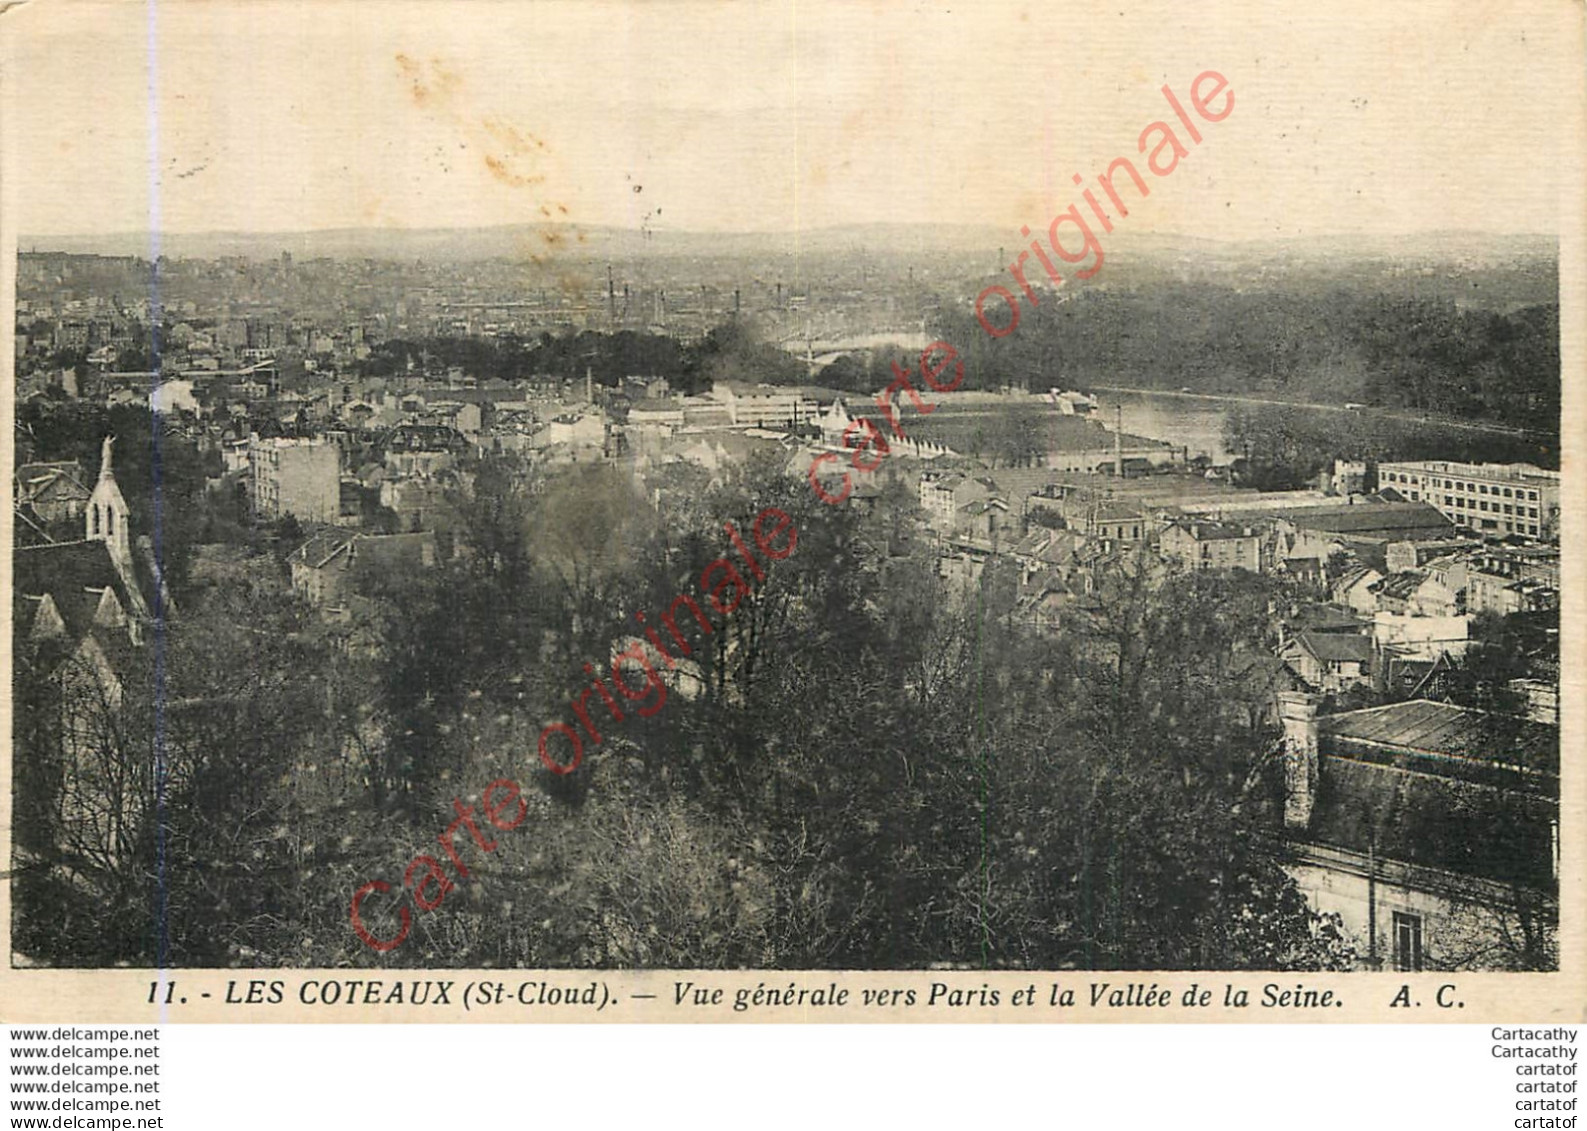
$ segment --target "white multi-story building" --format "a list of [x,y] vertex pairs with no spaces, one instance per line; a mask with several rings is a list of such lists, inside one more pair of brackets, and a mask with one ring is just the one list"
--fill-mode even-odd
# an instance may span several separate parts
[[787,428],[800,423],[813,421],[820,412],[820,404],[797,387],[754,386],[730,381],[716,381],[706,398],[726,405],[730,425],[737,427]]
[[327,441],[283,439],[261,439],[256,436],[250,439],[248,454],[253,505],[257,516],[270,521],[291,513],[301,521],[330,523],[336,521],[340,510],[339,449]]
[[1525,464],[1475,464],[1446,461],[1412,461],[1379,464],[1378,488],[1391,488],[1409,500],[1429,503],[1456,524],[1477,531],[1501,535],[1513,534],[1556,541],[1558,537],[1560,502],[1560,473]]

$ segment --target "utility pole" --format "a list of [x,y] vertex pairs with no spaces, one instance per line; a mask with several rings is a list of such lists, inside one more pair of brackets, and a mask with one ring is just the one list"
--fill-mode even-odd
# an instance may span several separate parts
[[1369,841],[1368,880],[1368,927],[1369,931],[1367,964],[1369,969],[1376,970],[1380,968],[1377,945],[1376,876],[1376,832],[1374,828]]

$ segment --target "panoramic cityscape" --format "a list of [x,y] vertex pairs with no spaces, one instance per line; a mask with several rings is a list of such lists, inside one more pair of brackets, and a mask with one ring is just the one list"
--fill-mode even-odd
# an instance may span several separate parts
[[[6,59],[4,256],[14,265],[11,964],[75,986],[59,969],[542,970],[558,994],[610,970],[969,971],[951,993],[1007,992],[1025,971],[1559,971],[1561,883],[1581,842],[1561,803],[1562,363],[1572,365],[1571,94],[1580,69],[1561,9],[1355,5],[1304,21],[1272,5],[1197,20],[1175,8],[1088,13],[1082,44],[1067,9],[674,4],[354,5],[22,5]],[[1504,979],[1543,996],[1558,980]]]

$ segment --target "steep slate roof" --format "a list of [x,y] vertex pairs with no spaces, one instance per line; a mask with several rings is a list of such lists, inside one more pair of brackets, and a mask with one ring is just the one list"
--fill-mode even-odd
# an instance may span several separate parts
[[50,596],[74,641],[85,635],[90,629],[104,589],[111,588],[128,614],[136,607],[112,561],[107,543],[97,540],[17,547],[14,554],[13,588],[18,596]]
[[1395,503],[1385,502],[1302,509],[1282,513],[1295,527],[1333,533],[1385,536],[1421,532],[1447,532],[1453,530],[1453,524],[1431,505],[1423,503]]
[[1012,501],[1021,500],[1047,486],[1059,484],[1063,478],[1062,473],[1045,468],[1005,468],[997,468],[994,474],[995,482],[999,485],[1000,493]]
[[1066,530],[1062,531],[1039,527],[1035,527],[1006,551],[1014,557],[1030,558],[1050,566],[1060,564],[1068,560],[1078,540],[1074,533]]
[[350,532],[338,531],[322,531],[312,537],[292,553],[289,560],[317,569],[323,567],[339,554],[344,553],[348,548],[356,535]]
[[1375,583],[1370,587],[1370,591],[1378,595],[1399,599],[1406,599],[1413,595],[1427,578],[1426,574],[1420,571],[1403,571],[1391,575]]
[[31,463],[16,467],[15,478],[20,499],[25,502],[38,502],[57,497],[86,501],[92,493],[81,482],[82,471],[76,461],[51,463]]
[[457,430],[448,426],[432,425],[404,424],[393,429],[384,439],[381,446],[384,451],[444,451],[457,452],[467,450],[468,442]]
[[1045,547],[1036,553],[1037,559],[1050,565],[1059,565],[1067,563],[1072,557],[1080,540],[1072,531],[1054,531],[1054,536]]
[[[360,535],[355,546],[355,555],[364,568],[372,569],[385,576],[414,571],[433,563],[434,533],[429,531],[375,536]],[[426,547],[430,547],[428,554],[430,561],[426,561]]]
[[1483,712],[1427,700],[1416,700],[1318,718],[1319,734],[1350,744],[1372,745],[1383,750],[1443,763],[1442,772],[1456,772],[1460,762],[1499,768],[1517,768],[1528,776],[1545,775],[1557,778],[1559,770],[1559,728],[1521,718]]
[[356,563],[386,576],[422,568],[430,563],[426,561],[426,546],[430,546],[429,556],[433,559],[434,533],[429,531],[386,535],[370,535],[357,532],[323,531],[307,541],[291,555],[290,561],[316,569],[332,566],[346,571]]
[[1247,692],[1271,692],[1277,690],[1297,690],[1302,686],[1297,676],[1293,674],[1283,660],[1264,651],[1253,649],[1237,653],[1231,657],[1227,673],[1241,683]]
[[1021,583],[1020,588],[1021,596],[1028,599],[1037,599],[1049,594],[1056,594],[1062,596],[1072,596],[1074,592],[1059,571],[1051,568],[1035,572]]
[[1052,531],[1038,527],[1031,530],[1022,538],[1009,548],[1008,553],[1017,556],[1034,556],[1047,547],[1052,540]]

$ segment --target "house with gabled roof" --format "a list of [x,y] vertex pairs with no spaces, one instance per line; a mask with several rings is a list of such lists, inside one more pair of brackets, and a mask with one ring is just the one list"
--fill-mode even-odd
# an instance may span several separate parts
[[960,508],[954,524],[954,533],[971,541],[993,545],[1010,535],[1017,529],[1017,518],[1013,515],[1007,502],[1000,497],[993,495],[985,498],[973,500]]
[[1301,555],[1291,554],[1277,559],[1274,567],[1276,572],[1293,579],[1314,591],[1323,591],[1326,587],[1326,562],[1314,555]]
[[1455,591],[1438,578],[1422,570],[1407,570],[1384,577],[1368,588],[1375,599],[1377,611],[1401,615],[1436,617],[1456,616],[1459,611],[1460,602]]
[[470,450],[470,444],[462,433],[450,426],[426,424],[402,424],[385,434],[380,446],[388,471],[394,475],[433,475],[454,465],[458,457]]
[[[969,505],[1002,495],[996,482],[988,476],[971,476],[956,472],[928,471],[922,474],[919,483],[919,500],[931,524],[938,529],[947,532],[959,528]],[[1003,509],[1008,510],[1007,500],[1003,500]]]
[[1075,551],[1082,540],[1073,532],[1034,527],[1023,537],[1008,547],[1004,552],[1017,561],[1026,572],[1037,572],[1048,568],[1065,566],[1072,561]]
[[294,592],[323,610],[344,609],[349,599],[383,579],[395,579],[434,566],[436,559],[434,533],[429,531],[399,534],[377,535],[328,529],[317,534],[293,551],[288,560]]
[[[72,527],[81,522],[91,495],[90,489],[84,485],[82,469],[76,461],[22,464],[17,467],[14,476],[14,503],[19,516],[26,515],[30,522],[46,530]],[[70,540],[53,537],[49,540]]]

